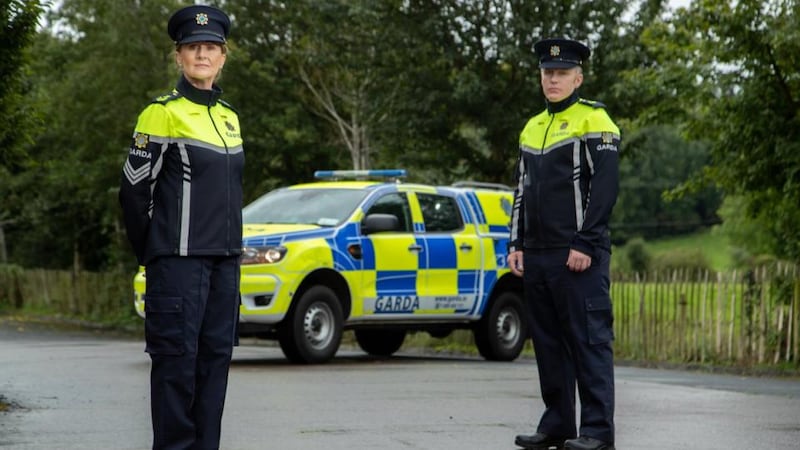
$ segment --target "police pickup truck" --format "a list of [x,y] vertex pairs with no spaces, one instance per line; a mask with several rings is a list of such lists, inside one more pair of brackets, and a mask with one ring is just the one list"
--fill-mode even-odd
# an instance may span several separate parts
[[[522,281],[508,270],[506,260],[513,192],[503,186],[481,183],[462,183],[451,186],[435,186],[400,182],[406,176],[403,170],[365,171],[317,171],[315,175],[320,181],[275,189],[243,208],[244,229],[241,283],[240,334],[277,339],[286,358],[296,363],[321,363],[333,358],[339,347],[344,329],[352,329],[358,346],[371,355],[388,356],[400,349],[408,332],[427,332],[436,337],[444,337],[456,329],[471,329],[479,353],[487,360],[508,361],[517,358],[524,346],[527,330],[522,298]],[[144,317],[144,275],[141,270],[135,277],[135,308]]]

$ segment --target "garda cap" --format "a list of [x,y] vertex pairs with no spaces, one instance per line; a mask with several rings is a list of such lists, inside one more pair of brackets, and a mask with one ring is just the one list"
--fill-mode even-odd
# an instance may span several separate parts
[[229,17],[222,11],[216,7],[201,5],[193,5],[178,10],[170,18],[168,24],[168,34],[177,45],[194,42],[208,42],[225,43],[230,29],[231,23]]
[[590,49],[580,42],[568,39],[558,38],[542,39],[534,44],[534,49],[539,58],[539,67],[543,69],[566,69],[582,65],[590,57]]

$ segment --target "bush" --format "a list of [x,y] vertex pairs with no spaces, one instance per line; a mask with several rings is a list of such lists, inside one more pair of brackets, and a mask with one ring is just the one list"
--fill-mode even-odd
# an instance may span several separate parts
[[19,308],[22,303],[22,297],[19,285],[19,280],[24,270],[19,266],[11,264],[0,264],[0,308],[5,307]]
[[650,268],[652,257],[646,246],[645,240],[641,237],[637,237],[632,239],[624,246],[624,252],[630,271],[636,273],[642,273],[647,272]]
[[652,262],[652,269],[659,270],[688,270],[694,273],[705,270],[712,270],[711,265],[702,250],[698,249],[675,249],[657,255]]

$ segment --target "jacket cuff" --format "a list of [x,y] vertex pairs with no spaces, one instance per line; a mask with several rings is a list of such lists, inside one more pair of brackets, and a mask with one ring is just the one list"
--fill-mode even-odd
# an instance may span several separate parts
[[582,238],[578,235],[575,235],[571,241],[570,248],[590,256],[593,257],[595,252],[595,246],[591,243]]

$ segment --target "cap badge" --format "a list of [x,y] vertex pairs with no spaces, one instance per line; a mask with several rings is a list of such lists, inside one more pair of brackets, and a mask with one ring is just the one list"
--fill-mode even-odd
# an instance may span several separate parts
[[560,55],[560,47],[556,45],[552,45],[550,49],[550,54],[552,57],[556,57]]
[[207,14],[205,13],[198,13],[195,18],[198,25],[204,26],[208,24],[209,23],[209,19]]

